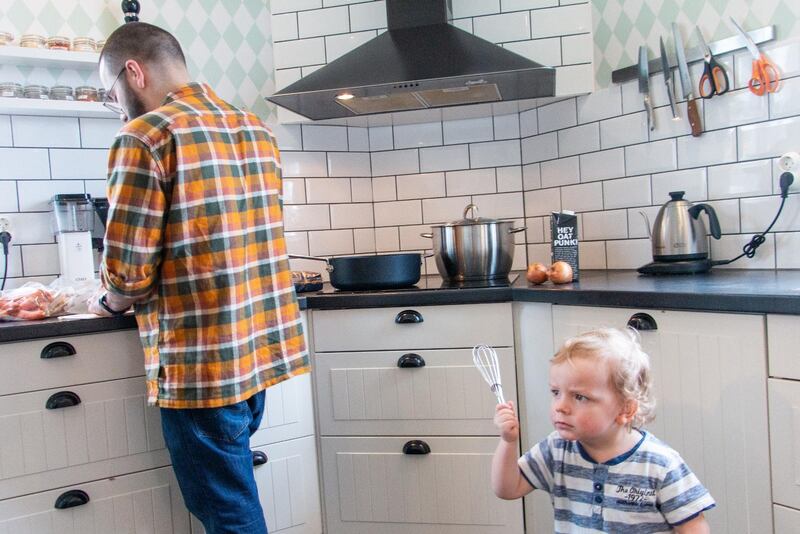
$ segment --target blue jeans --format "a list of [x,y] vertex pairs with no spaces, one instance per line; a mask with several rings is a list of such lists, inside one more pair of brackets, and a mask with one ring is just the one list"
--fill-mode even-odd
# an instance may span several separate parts
[[267,534],[267,527],[260,503],[254,476],[252,455],[249,445],[249,438],[257,430],[264,412],[265,391],[261,391],[245,401],[218,408],[188,409],[161,409],[162,430],[172,463],[186,506],[203,524],[207,534]]

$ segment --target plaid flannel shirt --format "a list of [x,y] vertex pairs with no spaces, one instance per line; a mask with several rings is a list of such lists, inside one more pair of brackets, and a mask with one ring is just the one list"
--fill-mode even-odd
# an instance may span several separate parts
[[191,83],[168,95],[162,106],[127,123],[118,134],[110,151],[108,189],[109,206],[101,278],[106,289],[121,296],[145,298],[136,304],[136,317],[144,350],[148,403],[170,408],[216,407],[242,401],[271,385],[309,371],[308,357],[283,234],[280,159],[274,137],[258,118],[224,102],[206,85]]

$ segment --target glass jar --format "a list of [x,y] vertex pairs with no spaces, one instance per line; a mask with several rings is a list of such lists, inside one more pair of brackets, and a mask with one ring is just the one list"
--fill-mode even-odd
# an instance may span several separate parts
[[75,87],[75,100],[79,101],[92,102],[98,102],[98,96],[97,89],[93,87],[85,86]]
[[68,86],[53,86],[50,90],[50,98],[53,100],[66,100],[71,101],[75,100],[73,88]]
[[20,39],[20,46],[27,48],[46,48],[47,44],[47,40],[43,36],[34,34],[25,34]]
[[49,91],[47,87],[40,85],[31,84],[25,86],[23,94],[25,98],[38,99],[49,99]]
[[96,50],[97,52],[101,52],[105,45],[106,41],[105,39],[101,39],[96,41]]
[[14,41],[14,36],[13,34],[8,32],[0,31],[0,46],[9,44]]
[[6,82],[4,83],[0,83],[0,97],[5,97],[20,98],[24,96],[23,87],[21,84],[10,82]]
[[70,42],[69,38],[64,37],[60,36],[54,36],[47,39],[47,48],[53,50],[70,50]]
[[96,42],[94,39],[87,37],[75,37],[72,42],[72,51],[89,52],[97,52]]
[[106,94],[106,90],[103,88],[97,88],[97,97],[99,102],[104,102],[105,100]]

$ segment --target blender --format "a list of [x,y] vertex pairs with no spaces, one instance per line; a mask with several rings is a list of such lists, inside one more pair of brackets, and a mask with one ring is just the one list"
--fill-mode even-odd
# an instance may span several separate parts
[[52,217],[52,228],[57,240],[61,278],[67,283],[74,283],[94,279],[94,256],[92,238],[92,232],[94,225],[95,210],[90,195],[86,194],[57,194],[51,199]]

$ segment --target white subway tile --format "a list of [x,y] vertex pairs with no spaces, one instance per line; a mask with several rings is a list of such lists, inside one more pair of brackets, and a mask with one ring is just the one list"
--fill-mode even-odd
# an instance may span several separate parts
[[510,41],[519,41],[531,38],[531,24],[529,12],[525,11],[523,12],[518,12],[477,17],[473,21],[474,31],[475,35],[488,41],[495,43]]
[[117,133],[123,124],[117,119],[79,118],[81,145],[82,148],[109,148],[113,143]]
[[478,206],[480,216],[498,219],[524,218],[523,192],[515,192],[513,193],[491,194],[474,196],[472,202]]
[[[779,91],[768,95],[769,102],[770,118],[774,119],[787,117],[800,114],[800,77],[788,79],[783,81]],[[780,253],[780,247],[778,252]]]
[[492,14],[500,12],[500,4],[499,0],[452,0],[452,10],[453,18],[471,17]]
[[512,270],[518,271],[522,271],[526,270],[528,264],[527,259],[527,252],[523,242],[519,242],[514,249],[513,255],[512,266]]
[[558,0],[501,0],[501,9],[503,12],[514,11],[529,9],[537,9],[549,7],[554,7],[559,5]]
[[0,167],[0,179],[22,180],[23,179],[50,179],[50,164],[47,150],[36,148],[0,148],[0,159],[3,163]]
[[[582,124],[618,116],[622,114],[622,105],[621,92],[619,86],[615,85],[605,89],[602,89],[585,96],[581,96],[577,98],[577,112],[578,122]],[[590,42],[589,50],[592,46]]]
[[282,166],[282,173],[284,177],[327,177],[327,165],[326,154],[323,152],[283,152],[281,156]]
[[524,197],[525,207],[527,216],[549,216],[552,211],[561,211],[561,197],[559,188],[552,188],[550,189],[542,189],[525,192]]
[[625,157],[623,148],[607,150],[586,154],[581,154],[580,159],[581,181],[586,182],[611,178],[617,178],[625,175]]
[[530,217],[525,220],[525,224],[527,228],[526,233],[526,243],[542,243],[546,241],[544,230],[545,222],[545,217]]
[[294,67],[298,67],[323,64],[325,63],[325,46],[323,38],[314,38],[274,43],[274,60],[276,69],[286,69]]
[[541,166],[539,163],[536,163],[523,166],[523,189],[526,191],[541,188]]
[[564,65],[568,65],[586,63],[591,63],[593,59],[593,42],[591,32],[577,35],[569,35],[562,37],[562,57]]
[[[731,264],[718,266],[714,269],[724,269],[728,268],[737,269],[775,269],[775,264],[776,260],[774,234],[768,234],[765,241],[758,249],[754,257],[750,258],[744,257]],[[722,260],[731,259],[742,254],[742,249],[750,240],[752,236],[750,233],[745,235],[723,235],[720,240],[711,239],[710,244],[711,258],[715,260]]]
[[361,203],[357,204],[345,204],[331,205],[331,224],[332,228],[371,228],[374,226],[373,211],[373,205],[370,203]]
[[390,175],[420,173],[419,157],[417,148],[408,150],[399,150],[383,152],[375,152],[371,153],[372,171],[373,175]]
[[[621,83],[622,103],[622,113],[627,114],[644,110],[643,98],[643,94],[639,93],[638,84],[636,80]],[[651,81],[651,89],[652,87],[652,79]]]
[[355,254],[373,253],[376,252],[375,228],[365,228],[363,229],[353,229],[354,236]]
[[395,176],[387,176],[385,177],[376,177],[372,179],[373,198],[375,202],[380,202],[397,200],[397,194]]
[[24,276],[35,276],[54,275],[59,274],[60,269],[59,264],[57,245],[53,244],[44,244],[40,245],[28,245],[21,247],[24,270]]
[[374,210],[375,214],[375,226],[386,226],[416,224],[422,223],[422,209],[420,200],[406,200],[408,201],[384,202],[386,203],[375,204]]
[[534,163],[550,159],[554,159],[558,157],[558,150],[557,133],[553,132],[522,139],[521,143],[522,147],[522,151],[523,163]]
[[367,152],[370,150],[369,143],[369,135],[368,128],[362,127],[348,127],[348,147],[349,151],[360,151]]
[[558,131],[558,135],[559,157],[563,157],[595,151],[600,149],[600,142],[599,123],[591,123]]
[[372,0],[323,0],[323,7],[332,7],[337,6],[354,4],[361,3],[368,1],[374,1]]
[[543,133],[561,129],[577,125],[577,119],[576,102],[574,98],[569,98],[564,100],[538,108],[538,122],[539,132]]
[[577,156],[574,157],[557,159],[541,163],[541,182],[543,188],[551,187],[576,183],[580,182],[580,175],[579,160]]
[[394,148],[392,126],[381,126],[379,127],[372,127],[368,128],[369,134],[370,151],[392,150]]
[[[762,232],[768,227],[778,210],[781,200],[779,195],[774,196],[747,198],[740,199],[741,215],[741,232],[751,233]],[[800,195],[788,195],[782,213],[771,230],[778,232],[783,231],[800,231]]]
[[[302,70],[299,68],[289,68],[277,70],[275,72],[275,82],[276,90],[284,89],[286,87],[294,83],[302,78]],[[285,109],[278,107],[279,111],[283,110],[284,112],[289,113],[297,117],[301,117],[300,115],[294,114]]]
[[768,195],[772,193],[772,164],[770,160],[757,160],[748,162],[708,167],[708,186],[709,198],[713,199],[736,198],[755,196]]
[[371,165],[369,153],[362,153],[353,152],[349,153],[327,153],[328,175],[332,177],[367,177],[371,176]]
[[347,128],[342,126],[330,126],[302,125],[302,133],[303,147],[305,151],[348,151],[348,141]]
[[675,138],[665,140],[625,147],[626,174],[631,175],[636,175],[662,171],[677,169],[677,155]]
[[107,180],[85,180],[83,181],[85,193],[90,195],[93,197],[107,197]]
[[301,39],[306,38],[345,33],[349,32],[349,20],[348,7],[344,6],[299,12],[298,14],[299,36]]
[[520,129],[519,114],[511,114],[507,115],[496,116],[493,118],[494,134],[494,140],[515,139],[519,139],[520,135]]
[[689,122],[686,118],[685,103],[678,103],[676,106],[681,119],[674,119],[671,110],[670,106],[659,107],[654,110],[654,117],[655,129],[650,132],[650,140],[654,141],[667,138],[690,135],[691,131]]
[[417,225],[413,226],[405,226],[399,227],[400,246],[400,250],[407,251],[432,249],[432,240],[428,238],[424,238],[419,235],[422,233],[429,233],[431,230],[429,226],[425,225]]
[[646,175],[634,177],[626,178],[615,180],[608,180],[603,182],[603,204],[605,209],[612,209],[639,206],[649,206],[652,202],[650,176]]
[[8,180],[6,181],[0,181],[0,213],[5,212],[14,212],[18,211],[17,192],[17,182],[13,180]]
[[71,117],[60,117],[26,116],[19,115],[12,117],[11,121],[15,147],[53,147],[76,148],[80,147],[80,131],[78,119]]
[[628,230],[630,239],[637,238],[648,238],[648,224],[642,215],[643,212],[647,217],[650,225],[653,223],[661,206],[643,206],[628,210]]
[[351,32],[355,32],[367,30],[386,28],[387,26],[386,8],[385,1],[378,1],[352,5],[349,7],[350,13],[350,18]]
[[385,228],[375,228],[375,247],[377,252],[392,252],[400,250],[400,246],[398,228],[396,227],[389,227]]
[[747,89],[742,89],[735,91],[731,91],[722,98],[713,98],[705,101],[704,126],[706,130],[710,130],[763,121],[769,119],[769,99],[755,95]]
[[270,127],[276,139],[280,151],[300,151],[303,149],[302,144],[302,130],[301,125],[274,124]]
[[648,141],[648,133],[647,120],[645,112],[639,112],[601,121],[600,126],[601,147],[605,149],[646,142]]
[[290,12],[321,8],[322,6],[322,0],[271,0],[270,9],[272,14]]
[[509,167],[500,167],[496,169],[497,189],[499,193],[508,192],[521,191],[523,190],[522,167],[518,166],[513,166]]
[[669,192],[676,191],[685,191],[685,199],[691,202],[698,202],[707,198],[707,181],[705,168],[692,169],[655,174],[651,176],[653,203],[657,205],[662,204],[670,199]]
[[523,137],[527,137],[538,134],[538,120],[537,109],[533,109],[519,113],[521,136]]
[[520,142],[517,138],[512,140],[499,141],[471,144],[469,145],[470,159],[470,166],[473,168],[494,167],[521,164],[521,151]]
[[648,239],[627,239],[616,241],[606,241],[607,261],[607,269],[635,269],[652,261],[651,247]]
[[289,40],[298,39],[299,35],[298,30],[297,13],[291,12],[292,13],[276,14],[272,15],[271,21],[271,25],[273,42],[277,42]]
[[468,145],[455,145],[435,148],[426,148],[420,149],[420,172],[433,172],[462,169],[466,169],[470,166]]
[[324,66],[324,62],[323,64],[321,64],[306,66],[301,67],[301,73],[302,77],[305,77],[314,72],[320,69]]
[[677,143],[679,168],[684,168],[733,162],[737,160],[736,129],[731,127],[730,129],[706,132],[701,136],[696,138],[690,136],[678,138]]
[[343,203],[347,203],[351,202],[351,195],[350,182],[348,178],[314,178],[305,180],[306,184],[306,194],[307,202],[311,204]]
[[561,66],[556,67],[556,87],[555,94],[559,96],[580,95],[594,91],[594,72],[592,64],[583,64],[579,65]]
[[351,186],[353,201],[356,202],[373,202],[372,183],[372,178],[351,178]]
[[786,152],[798,150],[798,139],[800,139],[800,117],[794,117],[738,127],[738,152],[740,160],[754,159],[779,156]]
[[503,47],[510,51],[543,65],[550,66],[560,66],[562,63],[562,56],[561,39],[558,37],[551,38],[537,39],[504,43]]
[[52,179],[106,179],[108,172],[108,150],[100,149],[50,149],[50,155],[51,175]]
[[431,173],[411,175],[406,175],[397,177],[397,192],[398,200],[429,198],[443,197],[446,196],[444,173]]
[[12,231],[12,245],[32,244],[43,243],[54,243],[55,241],[51,226],[51,214],[48,212],[26,212],[21,213],[7,213],[2,216],[10,220]]
[[552,261],[551,248],[549,243],[542,244],[529,244],[527,247],[527,255],[529,263],[537,262],[549,265]]
[[309,248],[311,256],[328,256],[335,255],[354,254],[354,249],[353,232],[349,229],[345,230],[312,231],[308,233]]
[[394,126],[394,141],[396,149],[412,148],[434,146],[442,145],[442,122],[434,122],[432,123],[419,124],[399,125]]
[[305,255],[309,255],[308,234],[305,232],[285,232],[284,235],[288,254]]
[[17,278],[23,276],[22,261],[22,247],[12,244],[9,248],[9,255],[3,260],[8,262],[6,284],[4,289],[8,291],[20,287],[25,283],[32,280],[24,278]]
[[561,193],[562,209],[577,212],[582,212],[603,209],[603,191],[601,182],[590,183],[563,187],[561,189]]
[[606,269],[606,256],[605,243],[601,241],[593,242],[581,241],[578,246],[579,254],[579,270],[600,269]]
[[330,214],[328,205],[286,205],[284,208],[284,226],[287,231],[300,231],[307,230],[326,229],[330,228]]
[[796,269],[800,268],[800,233],[780,233],[775,235],[776,247],[776,260],[778,269]]
[[424,219],[423,220],[425,224],[440,224],[462,219],[464,208],[472,202],[469,196],[464,197],[452,197],[433,199],[426,199],[422,201]]
[[11,121],[10,116],[4,115],[0,115],[0,146],[11,147],[13,144],[12,130],[11,125]]
[[496,192],[495,168],[448,172],[446,174],[446,182],[447,192],[449,196],[471,195],[485,193],[492,193]]
[[[723,234],[735,234],[740,232],[740,211],[738,199],[710,201],[706,203],[713,209],[716,214]],[[701,215],[701,219],[708,233],[710,234],[710,223],[707,214]]]
[[591,9],[588,4],[564,7],[557,7],[546,9],[537,10],[534,14],[532,22],[532,37],[535,38],[558,36],[572,34],[587,33],[592,31]]
[[619,210],[590,212],[582,214],[583,224],[583,238],[587,240],[624,239],[628,237],[627,230],[628,225],[627,218],[627,210]]
[[484,141],[491,141],[493,138],[493,126],[492,117],[485,117],[481,118],[449,121],[443,123],[444,144],[448,145],[453,144],[459,144]]
[[474,31],[472,22],[473,18],[465,18],[461,19],[456,19],[450,22],[455,27],[472,34]]
[[305,180],[301,179],[282,179],[284,204],[306,204],[305,184]]

